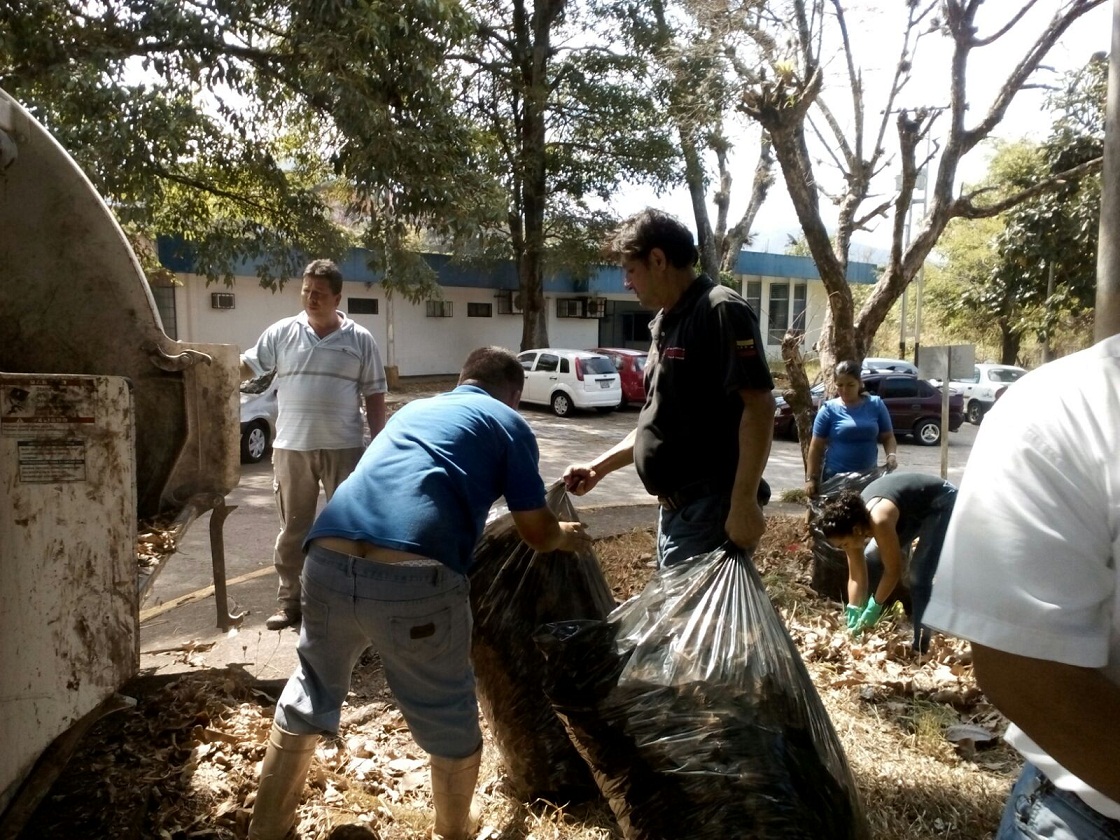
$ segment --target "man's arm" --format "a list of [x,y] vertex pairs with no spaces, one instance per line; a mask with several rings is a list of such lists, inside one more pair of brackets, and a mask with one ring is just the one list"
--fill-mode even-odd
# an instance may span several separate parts
[[258,375],[246,362],[242,357],[240,363],[240,378],[243,382],[254,378]]
[[578,522],[560,522],[548,506],[528,511],[510,511],[521,538],[532,548],[541,553],[558,550],[576,552],[590,545],[590,537],[587,533],[583,524]]
[[379,392],[365,396],[365,405],[367,422],[370,430],[371,440],[376,437],[385,426],[386,415],[385,392]]
[[624,439],[589,463],[569,465],[562,476],[567,490],[574,495],[581,496],[593,489],[600,480],[608,474],[633,463],[633,452],[636,435],[636,429],[630,432]]
[[872,532],[878,546],[883,569],[881,578],[874,594],[875,601],[881,605],[885,603],[901,577],[902,559],[902,549],[896,529],[900,513],[895,503],[883,498],[871,500],[870,509]]
[[981,688],[999,710],[1018,725],[1031,739],[1069,771],[1107,797],[1120,802],[1120,694],[1120,685],[1112,682],[1098,670],[1016,655],[973,643],[972,648],[976,678]]
[[741,389],[739,394],[744,406],[738,437],[738,461],[732,492],[730,511],[725,524],[725,531],[733,542],[745,550],[751,550],[758,544],[765,529],[765,517],[757,499],[758,487],[769,456],[772,441],[775,403],[770,389]]

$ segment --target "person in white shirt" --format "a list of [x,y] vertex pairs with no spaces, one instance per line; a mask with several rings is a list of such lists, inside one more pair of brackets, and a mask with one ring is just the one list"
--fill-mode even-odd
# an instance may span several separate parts
[[273,323],[241,358],[241,373],[243,380],[275,371],[278,402],[277,430],[273,448],[274,488],[282,527],[274,548],[274,564],[279,575],[278,611],[265,621],[269,630],[280,630],[301,622],[300,580],[304,559],[303,543],[315,517],[321,484],[328,501],[339,484],[353,471],[364,451],[364,434],[359,401],[364,401],[370,437],[376,437],[385,425],[386,376],[378,347],[370,333],[340,311],[343,276],[333,261],[321,259],[310,262],[303,274],[301,291],[302,313]]
[[1008,800],[996,839],[1117,840],[1120,836],[1120,339],[1118,335],[1027,374],[1005,393],[985,418],[969,460],[946,537],[925,624],[971,641],[976,679],[988,698],[1012,721],[1004,738],[1023,755],[1026,765]]

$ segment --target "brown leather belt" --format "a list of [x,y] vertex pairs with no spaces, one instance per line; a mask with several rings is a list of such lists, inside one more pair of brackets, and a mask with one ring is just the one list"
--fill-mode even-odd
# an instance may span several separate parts
[[313,539],[312,544],[328,550],[381,563],[391,564],[430,559],[418,554],[387,548],[363,541],[352,540],[339,537],[325,536]]

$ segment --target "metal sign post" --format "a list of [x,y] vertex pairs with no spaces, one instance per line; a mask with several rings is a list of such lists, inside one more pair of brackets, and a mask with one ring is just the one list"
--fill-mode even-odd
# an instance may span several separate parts
[[922,377],[928,379],[937,379],[941,381],[942,402],[941,421],[941,477],[946,480],[948,471],[948,428],[949,406],[949,384],[951,380],[964,374],[971,374],[975,365],[975,345],[952,345],[946,346],[922,347],[920,351],[919,370]]

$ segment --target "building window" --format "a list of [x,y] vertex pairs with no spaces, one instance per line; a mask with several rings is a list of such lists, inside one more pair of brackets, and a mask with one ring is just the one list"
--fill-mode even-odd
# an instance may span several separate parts
[[172,285],[151,287],[151,290],[162,325],[164,333],[170,338],[177,340],[177,321],[175,287]]
[[347,315],[353,315],[357,314],[366,315],[377,315],[379,310],[378,303],[380,302],[375,298],[365,298],[347,297]]
[[751,307],[757,318],[762,310],[762,285],[761,281],[747,281],[744,286],[744,296],[747,302]]
[[791,329],[800,333],[805,331],[807,288],[806,283],[771,283],[769,293],[767,343],[771,345],[779,345],[786,334]]
[[628,344],[632,342],[648,344],[651,340],[649,325],[651,319],[647,313],[624,313],[621,317],[621,326],[622,340]]
[[468,302],[467,307],[467,317],[483,317],[488,318],[493,316],[493,305],[489,303]]
[[448,318],[453,317],[453,305],[452,301],[442,300],[428,300],[426,303],[426,317],[443,317]]
[[556,302],[556,313],[558,318],[583,318],[585,314],[585,300],[580,298],[558,298]]

